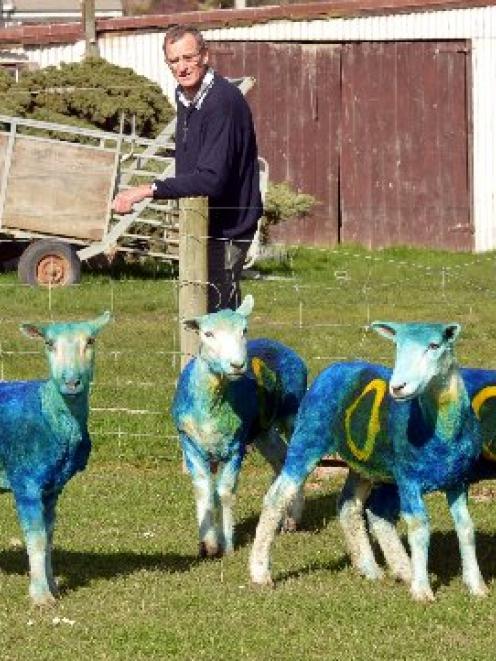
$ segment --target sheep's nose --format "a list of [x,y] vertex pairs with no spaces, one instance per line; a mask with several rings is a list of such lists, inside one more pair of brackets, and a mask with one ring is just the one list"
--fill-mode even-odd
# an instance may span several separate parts
[[69,389],[74,390],[78,389],[81,385],[81,381],[78,377],[77,379],[70,379],[66,381],[66,385]]
[[406,385],[406,382],[403,382],[402,384],[396,385],[391,384],[391,394],[394,396],[400,396],[402,393]]

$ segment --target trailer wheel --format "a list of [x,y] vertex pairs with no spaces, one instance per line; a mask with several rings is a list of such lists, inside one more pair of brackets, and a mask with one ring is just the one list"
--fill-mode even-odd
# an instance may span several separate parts
[[64,286],[80,282],[81,263],[75,251],[70,245],[58,241],[41,239],[33,242],[23,251],[18,264],[18,276],[21,282],[31,285],[54,286]]

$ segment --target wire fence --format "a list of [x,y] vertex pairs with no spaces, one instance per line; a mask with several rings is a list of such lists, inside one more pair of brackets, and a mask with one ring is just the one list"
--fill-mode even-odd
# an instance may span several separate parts
[[[255,300],[249,331],[251,337],[268,336],[284,342],[299,352],[308,364],[311,379],[329,363],[342,360],[361,359],[392,364],[393,348],[369,332],[367,327],[373,319],[459,321],[464,327],[458,353],[461,364],[496,369],[496,357],[492,348],[496,335],[496,267],[494,254],[477,255],[438,253],[401,249],[372,253],[359,249],[315,249],[279,249],[277,261],[258,263],[242,282],[243,293],[253,293]],[[169,413],[175,385],[184,357],[181,347],[178,301],[180,285],[178,279],[162,277],[114,277],[100,273],[86,275],[81,284],[66,288],[34,288],[19,284],[12,273],[0,275],[0,378],[4,380],[44,378],[47,369],[42,347],[21,336],[17,328],[21,322],[93,317],[108,309],[113,314],[113,323],[104,330],[98,340],[95,380],[92,388],[90,426],[93,439],[101,451],[128,458],[146,456],[170,460],[178,458],[176,436]]]

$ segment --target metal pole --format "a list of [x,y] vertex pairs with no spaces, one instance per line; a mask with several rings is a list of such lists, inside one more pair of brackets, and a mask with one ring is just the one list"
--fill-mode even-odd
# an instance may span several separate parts
[[99,57],[99,52],[96,35],[96,25],[95,4],[95,0],[81,0],[82,22],[85,38],[85,58],[92,57]]
[[179,313],[180,335],[181,369],[185,366],[192,356],[196,355],[198,348],[198,337],[196,333],[183,327],[182,320],[188,318],[202,315],[207,312],[208,279],[207,260],[208,204],[207,198],[201,197],[181,199],[179,203]]

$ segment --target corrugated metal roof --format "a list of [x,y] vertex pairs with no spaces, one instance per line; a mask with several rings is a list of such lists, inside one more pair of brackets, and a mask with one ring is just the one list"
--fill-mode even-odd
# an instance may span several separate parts
[[204,28],[248,26],[276,21],[309,21],[384,15],[426,12],[455,9],[464,9],[496,6],[496,0],[328,0],[327,1],[265,6],[242,9],[221,9],[149,16],[127,17],[100,22],[100,29],[105,31],[147,29],[155,27],[159,29],[174,24],[194,23]]

